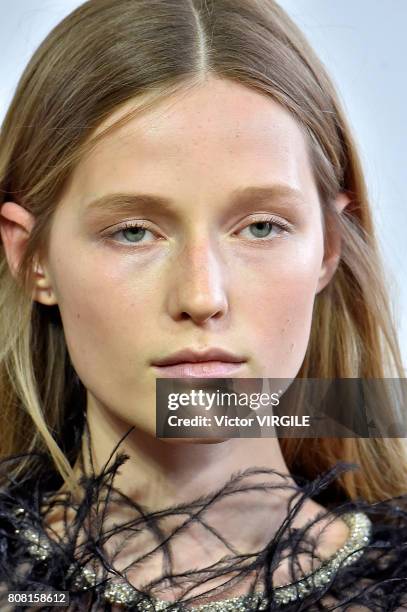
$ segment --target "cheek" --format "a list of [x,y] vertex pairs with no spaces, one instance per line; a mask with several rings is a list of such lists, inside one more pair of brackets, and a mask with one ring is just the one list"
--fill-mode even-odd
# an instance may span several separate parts
[[270,259],[268,264],[264,258],[261,265],[250,265],[251,274],[244,277],[245,290],[239,297],[240,319],[251,336],[252,346],[258,346],[259,368],[263,370],[263,376],[284,377],[294,377],[298,371],[305,355],[309,339],[314,302],[321,268],[322,250],[316,247],[314,242],[314,248],[299,247]]
[[[86,385],[94,386],[94,381],[104,379],[107,373],[122,380],[125,372],[133,371],[133,364],[143,347],[140,344],[140,322],[146,323],[146,313],[152,310],[152,300],[151,285],[146,278],[134,275],[127,275],[118,269],[110,270],[96,258],[88,261],[88,265],[79,267],[78,262],[61,258],[55,260],[54,277],[56,281],[55,285],[67,346],[75,369]],[[146,333],[143,325],[144,337]]]

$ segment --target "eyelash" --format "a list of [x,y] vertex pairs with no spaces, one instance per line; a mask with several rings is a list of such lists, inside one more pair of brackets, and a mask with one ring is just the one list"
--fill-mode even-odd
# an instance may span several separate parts
[[[291,227],[288,223],[280,219],[268,216],[263,216],[248,224],[239,230],[240,231],[258,223],[266,223],[270,224],[272,228],[275,227],[279,228],[279,236],[286,232],[290,231]],[[136,222],[125,222],[114,231],[104,235],[103,237],[109,239],[113,239],[113,236],[129,229],[145,229],[153,233],[149,224],[145,223],[141,220]],[[257,238],[253,237],[254,242],[263,242],[272,240],[274,237]],[[142,242],[130,242],[120,244],[131,245],[135,245]]]

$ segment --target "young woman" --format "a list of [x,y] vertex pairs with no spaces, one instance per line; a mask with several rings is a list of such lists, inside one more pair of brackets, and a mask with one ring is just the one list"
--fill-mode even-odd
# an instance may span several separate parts
[[[1,228],[0,299],[1,496],[0,501],[0,583],[4,609],[30,608],[37,600],[47,610],[69,594],[71,610],[161,609],[244,610],[402,610],[407,603],[407,457],[404,438],[304,438],[158,439],[155,435],[155,379],[170,377],[365,379],[404,378],[404,374],[384,287],[363,176],[347,123],[329,78],[297,28],[273,0],[89,0],[60,23],[36,51],[21,80],[2,127],[0,143]],[[393,422],[402,421],[399,402],[383,391],[384,405]]]

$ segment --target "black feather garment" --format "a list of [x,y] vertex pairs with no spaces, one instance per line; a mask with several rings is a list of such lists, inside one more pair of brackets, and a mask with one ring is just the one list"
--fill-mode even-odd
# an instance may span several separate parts
[[[125,567],[135,572],[158,550],[163,555],[165,570],[160,578],[134,588],[150,603],[150,610],[156,610],[157,594],[169,589],[168,610],[187,609],[230,598],[228,590],[249,577],[249,586],[238,594],[263,591],[266,610],[293,611],[359,610],[396,611],[407,610],[407,495],[376,503],[369,503],[361,500],[341,502],[326,510],[332,517],[355,511],[365,512],[372,524],[370,538],[358,559],[338,569],[328,583],[300,599],[284,604],[276,603],[273,597],[273,572],[283,558],[289,558],[293,581],[300,576],[297,561],[299,553],[311,556],[315,570],[322,563],[315,552],[316,542],[307,537],[307,529],[294,529],[291,523],[306,499],[314,499],[347,470],[357,469],[357,465],[342,462],[312,481],[296,477],[299,486],[290,498],[286,519],[263,549],[247,555],[237,555],[232,543],[224,540],[225,554],[217,563],[201,569],[193,568],[181,574],[172,572],[171,544],[191,522],[198,521],[214,535],[214,531],[205,518],[209,508],[226,496],[258,489],[276,487],[265,482],[250,485],[250,477],[276,474],[273,470],[254,467],[236,474],[221,488],[210,495],[156,512],[146,513],[145,509],[120,492],[115,486],[115,478],[120,468],[129,458],[124,453],[116,453],[100,473],[82,477],[80,503],[67,493],[53,497],[49,479],[44,478],[51,469],[48,457],[40,455],[36,457],[43,470],[44,477],[11,482],[0,491],[0,610],[55,610],[52,606],[43,605],[39,607],[7,603],[10,591],[36,592],[68,591],[70,595],[69,611],[93,611],[140,610],[135,604],[123,608],[106,600],[104,590],[112,580],[126,580],[126,573],[115,565],[117,555],[131,538],[138,538],[149,530],[158,542],[154,550],[140,549],[140,555]],[[50,552],[46,559],[30,554],[23,527],[33,527]],[[52,535],[45,528],[48,513],[56,508],[63,518],[63,531]],[[85,567],[97,568],[97,580],[84,591],[78,587],[78,573]],[[163,539],[160,524],[169,517],[182,517],[183,523]],[[21,456],[4,459],[0,464],[4,476]],[[109,522],[110,510],[113,506],[124,518],[121,523]],[[200,585],[199,595],[193,593],[193,584]],[[241,610],[230,603],[228,610]],[[254,602],[251,610],[261,609]],[[174,587],[180,595],[173,597]],[[222,534],[216,533],[216,537],[222,540]]]

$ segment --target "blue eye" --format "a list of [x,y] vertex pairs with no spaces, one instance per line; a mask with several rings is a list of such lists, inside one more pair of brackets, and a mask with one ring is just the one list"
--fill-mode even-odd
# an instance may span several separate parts
[[[262,238],[268,236],[272,229],[273,229],[273,225],[271,222],[265,221],[261,221],[254,223],[249,226],[256,237],[258,237]],[[254,229],[255,231],[256,233],[254,233]]]
[[277,223],[273,220],[268,219],[266,220],[261,220],[253,222],[248,225],[240,231],[249,230],[251,234],[249,238],[254,236],[256,238],[267,238],[272,237],[276,235],[280,235],[286,231],[287,231],[288,227],[282,222]]
[[121,230],[122,235],[131,242],[140,242],[145,235],[147,230],[145,228],[138,226],[132,226],[134,227],[129,227],[123,230]]
[[113,238],[118,235],[120,235],[126,239],[124,241],[118,240],[120,242],[130,244],[130,243],[135,244],[142,242],[147,242],[142,240],[147,234],[151,234],[153,237],[153,233],[149,230],[143,224],[139,223],[128,223],[126,224],[109,235],[109,237]]

